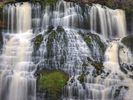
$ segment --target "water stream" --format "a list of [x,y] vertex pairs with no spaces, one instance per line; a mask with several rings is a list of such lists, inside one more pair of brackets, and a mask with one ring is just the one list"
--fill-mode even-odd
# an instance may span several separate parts
[[[131,77],[133,75],[130,69],[121,65],[125,64],[132,67],[133,62],[132,51],[120,41],[128,35],[126,25],[125,11],[118,9],[114,10],[102,5],[96,4],[91,5],[93,6],[85,5],[84,6],[72,2],[68,2],[60,0],[58,2],[50,6],[48,5],[43,8],[39,3],[33,4],[26,2],[5,5],[3,10],[4,14],[4,21],[7,21],[7,29],[3,31],[3,36],[4,42],[2,50],[2,54],[0,56],[0,100],[44,100],[44,98],[40,99],[36,96],[36,77],[33,75],[37,68],[37,66],[41,68],[56,69],[62,70],[66,72],[70,75],[70,79],[65,87],[62,95],[61,100],[132,100],[133,86],[133,81]],[[42,35],[43,39],[38,49],[34,52],[34,47],[33,38],[39,35]],[[97,74],[96,68],[88,60],[88,58],[95,62],[99,62],[103,64],[103,67],[100,74]],[[52,37],[53,31],[55,36],[56,37],[52,40],[51,49],[48,48],[48,43]],[[79,78],[82,73],[86,74],[85,75],[83,84],[79,80]],[[48,32],[50,26],[52,31]],[[122,69],[126,70],[125,74]],[[105,47],[105,51],[103,50]]]
[[[3,51],[1,56],[0,57],[1,58],[0,63],[1,63],[0,68],[1,75],[0,78],[0,100],[35,100],[36,98],[36,79],[33,72],[35,70],[34,65],[33,65],[31,56],[32,54],[33,46],[31,42],[31,41],[33,34],[31,30],[30,32],[31,24],[31,4],[27,3],[23,3],[23,5],[22,5],[18,3],[16,6],[8,5],[7,4],[8,8],[5,7],[5,11],[6,9],[8,13],[8,33],[4,33],[3,35],[4,41]],[[26,9],[26,13],[25,11]]]

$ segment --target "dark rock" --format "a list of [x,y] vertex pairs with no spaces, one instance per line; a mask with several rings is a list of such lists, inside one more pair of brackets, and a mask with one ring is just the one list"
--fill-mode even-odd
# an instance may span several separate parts
[[33,39],[32,41],[34,44],[35,51],[38,50],[43,40],[43,36],[44,35],[40,34],[38,35],[34,38]]
[[64,32],[64,30],[62,26],[58,26],[56,30],[58,32]]
[[128,35],[130,36],[124,37],[121,41],[122,43],[128,47],[131,51],[133,54],[133,35]]

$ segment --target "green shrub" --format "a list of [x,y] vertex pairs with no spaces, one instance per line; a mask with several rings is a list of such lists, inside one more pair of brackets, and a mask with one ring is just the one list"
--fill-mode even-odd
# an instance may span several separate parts
[[57,70],[52,71],[46,70],[39,72],[39,76],[38,83],[39,88],[40,88],[47,91],[50,96],[52,100],[58,100],[61,94],[64,87],[67,83],[68,79],[69,78],[67,74],[61,71]]

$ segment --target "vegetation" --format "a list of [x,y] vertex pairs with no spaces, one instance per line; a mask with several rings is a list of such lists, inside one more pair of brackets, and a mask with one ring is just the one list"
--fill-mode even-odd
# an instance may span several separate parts
[[2,0],[4,1],[1,3],[5,4],[10,3],[14,3],[18,0]]
[[48,38],[47,47],[48,52],[50,50],[51,50],[53,43],[54,39],[56,39],[57,34],[55,30],[52,30]]
[[32,0],[33,3],[38,2],[42,5],[44,6],[49,5],[55,4],[58,0]]
[[91,42],[91,37],[89,36],[85,36],[87,37],[84,37],[85,42],[88,44],[92,43]]
[[[104,58],[103,56],[106,49],[106,43],[104,43],[98,35],[91,33],[92,32],[85,34],[87,33],[83,33],[79,31],[78,33],[81,35],[88,46],[92,53],[92,57],[99,61],[100,58],[100,62],[102,62]],[[97,55],[93,55],[93,54],[97,54],[98,51],[100,55],[99,54],[99,58],[98,59]],[[95,45],[97,45],[97,51],[94,50]]]
[[65,73],[61,71],[57,70],[49,71],[51,70],[46,70],[42,71],[37,73],[39,73],[38,84],[39,88],[40,88],[47,91],[48,95],[49,94],[51,98],[51,100],[58,100],[60,96],[65,85],[66,85],[69,78],[69,76]]
[[98,74],[100,70],[101,71],[104,66],[102,65],[104,64],[96,61],[92,61],[94,62],[91,62],[91,66],[92,65],[96,68],[97,72]]
[[41,44],[43,40],[43,36],[44,35],[40,34],[36,36],[33,40],[35,48],[38,49]]
[[80,83],[83,83],[85,80],[85,74],[83,73],[81,73],[78,79],[79,79]]

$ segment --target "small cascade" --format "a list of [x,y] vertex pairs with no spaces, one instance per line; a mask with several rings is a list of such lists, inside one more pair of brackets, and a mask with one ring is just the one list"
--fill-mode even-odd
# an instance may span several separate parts
[[[83,11],[81,7],[78,5],[74,3],[70,2],[66,2],[62,0],[60,0],[54,5],[53,6],[55,7],[50,6],[46,6],[43,12],[42,24],[42,28],[48,28],[46,27],[50,25],[57,26],[62,26],[70,28],[81,28],[85,27],[84,25],[85,21],[83,17],[84,17],[84,14],[81,12]],[[88,6],[84,7],[86,8],[86,18],[88,17],[87,13],[89,9],[88,8],[87,10]],[[88,21],[88,20],[89,19],[85,20]]]
[[[36,4],[33,5],[33,17],[34,15],[33,23],[39,27],[37,28],[43,29],[41,30],[47,29],[48,26],[52,25],[56,27],[59,26],[61,26],[74,29],[84,29],[89,31],[98,33],[102,35],[107,38],[118,38],[123,37],[127,35],[126,23],[125,12],[122,10],[118,9],[114,10],[109,8],[108,7],[97,4],[95,4],[92,6],[86,5],[82,6],[78,4],[71,2],[67,2],[63,0],[59,0],[59,1],[51,6],[45,6],[41,13],[40,13],[40,9],[41,9],[40,5]],[[39,13],[40,14],[42,15],[40,17]],[[40,21],[41,20],[43,21]]]
[[122,37],[126,36],[127,31],[126,30],[126,26],[125,13],[124,11],[119,9],[113,10],[104,6],[102,6],[98,4],[94,4],[91,8],[90,13],[90,26],[91,26],[90,30],[93,31],[98,32],[96,33],[101,33],[103,36],[108,38],[108,37],[112,38],[117,37]]
[[[59,28],[58,26],[56,30],[55,29],[50,32],[49,35],[44,35],[44,38],[42,44],[41,44],[39,49],[36,53],[36,62],[43,61],[41,62],[40,62],[40,66],[43,66],[45,68],[52,69],[50,68],[56,69],[60,69],[65,71],[72,75],[77,74],[75,73],[80,73],[82,70],[82,65],[87,62],[87,57],[91,57],[90,52],[90,51],[87,45],[84,41],[82,37],[78,34],[77,35],[77,31],[73,30],[66,29],[61,32],[58,31],[58,27]],[[55,37],[54,38],[50,38],[54,35],[55,35]],[[49,43],[51,42],[52,44]],[[54,34],[53,33],[54,31]]]
[[104,66],[111,70],[111,71],[116,72],[120,71],[119,60],[118,56],[119,52],[118,54],[119,50],[119,43],[116,41],[114,41],[110,43],[108,48],[107,49],[105,53],[105,59]]
[[105,55],[105,60],[104,65],[105,67],[100,75],[96,76],[94,76],[94,67],[91,65],[89,65],[89,68],[85,70],[87,71],[82,77],[84,77],[84,81],[82,83],[80,79],[81,76],[80,75],[72,76],[68,82],[67,86],[65,88],[64,93],[63,100],[132,100],[132,98],[131,94],[133,91],[133,87],[132,83],[133,81],[129,76],[129,75],[124,73],[121,69],[120,65],[119,64],[119,48],[121,44],[120,41],[112,41],[106,50]]
[[8,33],[16,33],[25,32],[30,29],[31,29],[31,8],[28,3],[16,3],[14,4],[9,4],[4,7],[4,13],[8,13],[4,15],[5,19],[6,21],[7,19],[7,25]]
[[33,46],[31,42],[32,37],[33,35],[31,31],[30,32],[31,26],[31,6],[29,3],[25,3],[21,4],[22,3],[16,3],[18,4],[10,5],[10,4],[5,6],[4,11],[6,11],[8,20],[8,33],[3,33],[4,42],[2,55],[0,57],[0,74],[1,72],[0,79],[0,100],[36,100],[36,79],[34,76],[34,71],[36,70],[35,66],[32,61],[32,54]]

